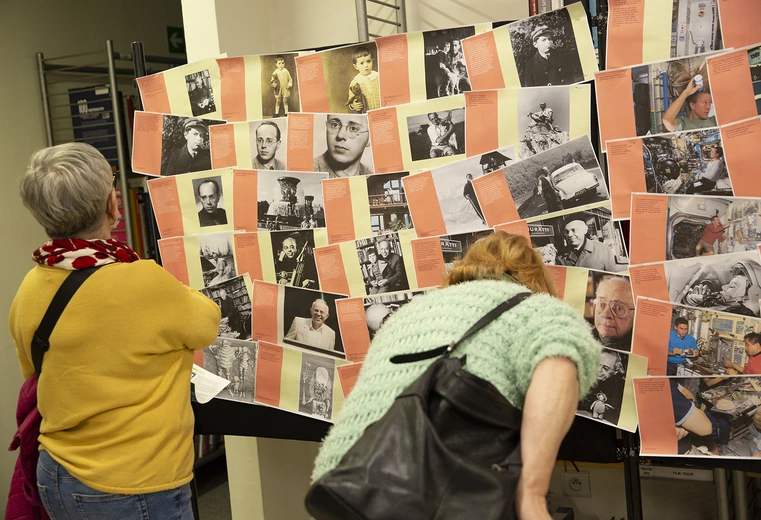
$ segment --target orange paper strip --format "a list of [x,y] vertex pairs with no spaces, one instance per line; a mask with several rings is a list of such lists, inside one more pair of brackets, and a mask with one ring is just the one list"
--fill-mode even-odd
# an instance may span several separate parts
[[631,72],[630,68],[597,73],[595,75],[595,82],[597,90],[597,103],[602,145],[602,151],[606,151],[606,142],[611,140],[636,136],[636,129],[633,105]]
[[288,170],[297,171],[313,171],[313,140],[314,114],[307,114],[291,113],[288,117],[288,123],[287,132],[288,136],[287,143],[287,166]]
[[256,370],[255,395],[255,401],[275,407],[279,406],[280,400],[280,393],[283,353],[282,347],[264,342],[260,342],[258,346]]
[[163,120],[162,114],[139,112],[135,112],[133,140],[132,167],[134,171],[158,176],[161,172],[162,138]]
[[216,59],[220,70],[222,117],[223,119],[230,122],[247,120],[246,111],[245,70],[244,58],[240,57],[232,58]]
[[469,77],[473,90],[485,90],[506,88],[497,51],[496,42],[492,31],[491,31],[462,40],[462,47]]
[[469,157],[497,149],[499,145],[498,116],[499,118],[498,91],[484,91],[482,92],[469,92],[465,93],[466,105],[465,115],[466,119],[466,156]]
[[252,316],[253,322],[252,335],[252,339],[256,341],[262,340],[276,343],[278,340],[277,316],[278,312],[278,285],[255,280],[253,286],[253,304]]
[[[328,113],[330,110],[323,66],[322,54],[316,53],[310,55],[296,58],[297,73],[299,84],[300,98],[302,111],[307,112],[317,112]],[[291,124],[289,120],[289,129]]]
[[651,379],[635,379],[634,384],[641,442],[641,454],[660,454],[665,455],[677,453],[677,444],[676,431],[670,386],[668,378],[655,378]]
[[411,217],[418,237],[445,235],[446,229],[441,210],[438,204],[438,199],[431,172],[428,171],[407,177],[402,180],[407,198]]
[[211,163],[214,169],[233,167],[237,167],[237,160],[235,142],[235,134],[233,125],[214,125],[209,127],[210,135]]
[[666,234],[668,211],[668,197],[656,195],[634,194],[631,198],[631,205],[632,209],[630,235],[630,263],[637,264],[655,262],[666,260],[665,246],[667,243]]
[[403,171],[405,169],[403,165],[396,108],[373,110],[368,113],[368,124],[373,155],[375,172],[378,173]]
[[261,280],[263,277],[258,237],[258,233],[252,232],[250,233],[237,233],[233,235],[235,250],[235,259],[237,267],[239,273],[249,273],[252,280]]
[[747,50],[740,50],[733,52],[719,55],[708,60],[708,73],[711,87],[711,91],[717,122],[722,125],[758,116]]
[[349,241],[355,239],[355,231],[353,217],[352,202],[350,190],[350,180],[347,178],[334,179],[324,180],[322,184],[323,199],[328,237],[329,243],[333,243]]
[[381,100],[381,107],[400,105],[410,102],[410,88],[407,34],[401,34],[380,38],[375,40],[378,52],[378,60]]
[[761,183],[758,179],[758,152],[761,148],[761,119],[753,117],[753,119],[721,128],[722,145],[724,149],[724,155],[734,194],[736,196],[761,197]]
[[166,238],[185,235],[178,192],[175,177],[164,178],[148,181],[148,185],[151,202],[156,218],[158,228],[161,237]]
[[328,292],[349,295],[349,289],[340,249],[338,245],[314,248],[315,261],[322,290]]
[[344,398],[348,397],[349,394],[355,385],[362,366],[361,362],[356,364],[344,365],[337,368]]
[[640,296],[669,301],[669,296],[664,264],[653,264],[655,265],[635,266],[631,266],[629,270],[633,295],[636,300]]
[[428,238],[413,240],[411,244],[416,275],[418,286],[421,288],[438,286],[442,284],[445,273],[445,265],[439,237]]
[[189,285],[189,278],[183,238],[177,237],[178,238],[163,239],[158,241],[159,249],[161,256],[161,262],[163,267],[178,280],[186,285]]
[[472,184],[474,188],[487,225],[491,227],[501,223],[514,221],[521,218],[513,200],[513,198],[502,170],[498,170],[473,180]]
[[236,231],[248,231],[253,232],[258,229],[258,210],[256,201],[258,200],[258,173],[254,170],[233,170],[233,194],[234,222]]
[[672,311],[673,307],[670,303],[639,299],[636,305],[636,317],[633,335],[632,352],[648,358],[647,369],[647,374],[651,376],[666,375],[668,351],[668,343],[671,326]]
[[360,362],[364,360],[371,342],[366,320],[365,312],[362,298],[336,299],[336,304],[337,316],[341,334],[347,361]]

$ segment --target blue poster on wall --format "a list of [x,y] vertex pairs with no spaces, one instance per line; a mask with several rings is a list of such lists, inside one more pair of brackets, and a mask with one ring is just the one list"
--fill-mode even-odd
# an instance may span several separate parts
[[100,151],[114,168],[118,167],[113,107],[109,85],[97,85],[89,87],[69,89],[69,100],[75,141],[90,144]]

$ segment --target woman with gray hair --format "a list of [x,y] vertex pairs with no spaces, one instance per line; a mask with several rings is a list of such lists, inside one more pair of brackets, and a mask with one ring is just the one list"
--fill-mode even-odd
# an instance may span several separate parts
[[114,172],[107,161],[93,146],[74,142],[36,151],[21,181],[20,193],[24,203],[51,239],[32,254],[37,265],[24,278],[11,307],[10,326],[23,376],[28,379],[35,374],[31,350],[32,339],[54,294],[72,271],[102,265],[81,287],[65,309],[53,331],[38,382],[37,401],[42,417],[37,481],[41,500],[50,518],[133,518],[192,519],[189,484],[193,465],[193,417],[190,405],[190,377],[194,351],[210,345],[216,337],[221,314],[215,302],[181,283],[152,261],[142,260],[126,245],[109,236],[119,217]]

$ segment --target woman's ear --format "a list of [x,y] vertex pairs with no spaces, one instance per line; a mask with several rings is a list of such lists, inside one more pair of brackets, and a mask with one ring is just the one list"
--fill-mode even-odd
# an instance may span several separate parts
[[121,218],[121,214],[118,207],[118,202],[116,193],[116,189],[112,189],[108,198],[107,211],[108,215],[115,221],[119,220]]

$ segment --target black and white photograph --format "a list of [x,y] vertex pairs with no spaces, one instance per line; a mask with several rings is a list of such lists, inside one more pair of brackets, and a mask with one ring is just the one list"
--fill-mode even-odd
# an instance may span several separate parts
[[627,352],[631,352],[632,344],[635,303],[629,277],[623,274],[614,274],[589,269],[587,279],[586,294],[584,310],[584,317],[593,328],[593,336],[605,347]]
[[286,286],[284,290],[283,307],[283,342],[332,356],[343,358],[345,357],[343,344],[338,324],[335,301],[346,296],[329,293]]
[[609,193],[595,153],[587,136],[582,136],[566,143],[508,165],[503,169],[504,175],[520,217],[524,219],[548,213],[553,213],[609,199]]
[[529,233],[534,248],[540,253],[545,264],[573,266],[609,272],[619,272],[628,270],[629,261],[618,223],[613,221],[609,205],[603,205],[596,207],[591,207],[561,216],[546,218],[528,223]]
[[261,71],[262,113],[264,118],[285,117],[289,112],[300,112],[297,72],[295,61],[296,53],[284,53],[273,55],[259,55]]
[[685,196],[668,196],[668,214],[666,234],[667,251],[666,260],[678,259],[746,251],[755,251],[761,243],[761,229],[757,228],[761,215],[761,199],[753,198],[737,198],[699,197]]
[[329,114],[314,114],[313,152],[315,156],[313,160],[313,171],[318,172],[328,173],[330,178],[362,176],[371,175],[374,171],[373,159],[368,128],[367,114],[344,114],[333,113]]
[[518,153],[522,159],[570,141],[570,94],[567,87],[521,88],[518,92],[518,133],[520,141]]
[[215,234],[197,235],[199,249],[200,263],[203,276],[204,288],[233,278],[237,275],[233,252],[232,241],[232,235],[229,233],[219,233]]
[[462,39],[475,35],[475,30],[473,26],[422,32],[425,52],[425,64],[426,98],[431,99],[459,94],[472,90],[465,64],[461,43]]
[[510,24],[508,28],[521,86],[526,87],[560,85],[568,85],[585,81],[570,15],[566,9],[560,9]]
[[282,117],[259,121],[249,121],[249,132],[251,145],[252,169],[257,170],[275,170],[282,171],[286,170],[287,150],[287,118]]
[[228,224],[228,216],[225,207],[225,199],[222,186],[222,177],[219,175],[191,180],[198,212],[198,218],[200,227],[210,227]]
[[332,113],[346,113],[364,114],[371,110],[380,108],[380,86],[377,56],[377,48],[374,42],[366,42],[359,45],[355,45],[333,49],[322,53],[322,60],[330,111]]
[[218,336],[225,338],[251,340],[251,318],[252,308],[251,301],[244,275],[236,277],[199,290],[205,295],[211,299],[221,308],[221,318]]
[[608,348],[603,348],[600,358],[597,380],[590,391],[579,403],[576,414],[596,420],[614,425],[618,424],[623,402],[626,375],[629,359],[629,354]]
[[308,229],[325,227],[325,219],[321,180],[326,179],[326,174],[310,172],[305,172],[258,171],[258,178],[257,199],[258,229],[271,231]]
[[759,300],[761,296],[761,265],[758,251],[755,251],[664,262],[664,267],[670,301],[685,305],[750,316],[759,316]]
[[163,115],[162,124],[162,146],[160,175],[165,176],[208,170],[212,169],[210,156],[209,127],[213,125],[224,124],[224,121],[206,120],[168,115]]
[[452,269],[457,261],[461,260],[463,255],[472,244],[494,232],[489,229],[482,231],[452,235],[443,236],[439,237],[441,249],[447,273]]
[[732,195],[733,191],[726,167],[719,128],[713,129],[697,130],[643,137],[642,142],[645,176],[647,191],[651,193],[679,194]]
[[256,342],[238,340],[226,338],[218,338],[215,342],[204,350],[204,369],[231,382],[230,384],[214,397],[218,398],[241,402],[254,403],[256,372],[256,362],[258,346]]
[[367,177],[367,187],[370,211],[371,227],[374,234],[385,234],[413,228],[403,184],[402,179],[408,176],[408,171],[398,173],[378,174]]
[[312,289],[319,289],[319,285],[313,251],[315,246],[313,229],[294,231],[274,231],[270,233],[276,279],[277,284]]
[[472,183],[476,179],[488,173],[504,168],[515,161],[516,157],[514,146],[507,147],[433,169],[431,172],[443,219],[448,233],[453,234],[487,229],[486,221]]
[[301,359],[298,411],[324,420],[331,420],[333,412],[333,395],[335,371],[335,360],[303,352]]
[[465,154],[465,108],[457,108],[451,110],[427,113],[406,117],[412,162],[441,157],[447,157]]
[[209,69],[190,74],[185,76],[185,80],[192,113],[193,116],[198,116],[214,112],[217,110],[215,102],[215,95],[212,88]]
[[759,115],[761,115],[761,46],[756,46],[748,49],[748,56],[753,90],[756,104],[756,110]]
[[368,295],[408,290],[409,285],[402,255],[401,243],[397,234],[393,233],[355,241],[358,258],[366,292]]
[[367,326],[371,341],[379,329],[388,318],[403,306],[415,299],[428,291],[415,291],[413,292],[400,292],[389,294],[381,294],[365,297],[363,300]]

